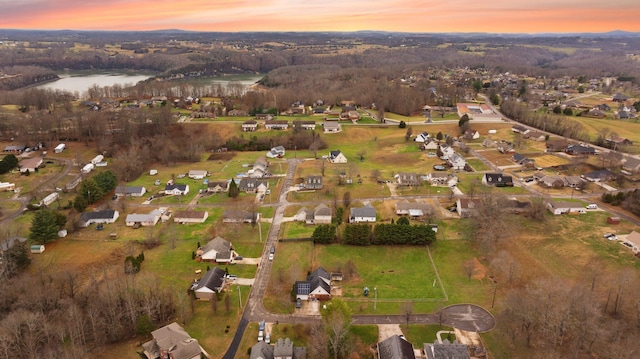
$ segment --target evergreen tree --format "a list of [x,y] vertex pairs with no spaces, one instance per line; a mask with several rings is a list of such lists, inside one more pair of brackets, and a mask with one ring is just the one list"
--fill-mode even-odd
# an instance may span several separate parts
[[232,179],[230,183],[229,190],[229,197],[234,198],[238,197],[239,193],[240,192],[238,187],[234,180]]
[[29,239],[35,243],[44,244],[57,239],[57,235],[59,227],[57,222],[58,218],[54,211],[44,209],[46,210],[37,211],[32,220],[31,231],[30,229]]

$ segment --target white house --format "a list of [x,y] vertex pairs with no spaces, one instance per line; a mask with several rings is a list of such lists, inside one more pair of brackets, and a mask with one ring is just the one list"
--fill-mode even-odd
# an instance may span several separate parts
[[165,186],[164,193],[167,195],[187,195],[189,192],[189,186],[186,184],[168,184]]
[[126,222],[126,226],[155,226],[160,219],[162,215],[162,211],[156,209],[147,214],[138,214],[134,213],[127,215],[125,222]]
[[271,150],[266,153],[266,156],[269,158],[276,158],[283,157],[285,154],[285,150],[284,146],[280,146],[282,145],[271,148]]
[[119,196],[126,196],[139,197],[143,196],[146,192],[146,188],[142,186],[118,186],[117,188],[116,186],[115,194]]
[[110,224],[115,222],[119,217],[119,212],[116,210],[104,210],[100,211],[88,212],[82,213],[80,218],[82,227],[86,227],[92,224]]
[[95,167],[96,166],[92,163],[88,163],[90,164],[86,164],[81,170],[81,171],[83,174],[87,174],[91,172]]
[[454,152],[453,154],[449,155],[447,160],[452,169],[457,170],[464,170],[464,169],[466,165],[466,160],[460,155]]
[[347,163],[347,159],[343,153],[339,150],[334,150],[336,151],[330,151],[330,154],[328,160],[332,163]]
[[40,201],[40,206],[48,206],[59,198],[59,194],[58,192],[54,192],[48,195]]
[[98,155],[96,156],[89,162],[95,165],[102,162],[104,160],[104,156],[102,155]]
[[20,171],[21,173],[30,172],[35,172],[37,168],[38,168],[42,165],[43,161],[42,157],[37,156],[39,157],[35,157],[24,159],[19,163]]
[[567,214],[582,214],[587,212],[581,202],[573,202],[553,201],[548,202],[548,208],[554,215]]
[[183,224],[188,223],[204,223],[208,217],[208,211],[193,211],[185,210],[183,211],[176,211],[174,214],[174,222]]
[[349,223],[376,222],[376,209],[370,205],[366,205],[359,208],[353,206],[350,210]]
[[63,152],[64,148],[65,150],[66,145],[63,143],[62,143],[58,145],[54,148],[54,153],[59,153]]
[[188,173],[188,177],[197,180],[202,179],[207,176],[208,172],[204,170],[190,170]]

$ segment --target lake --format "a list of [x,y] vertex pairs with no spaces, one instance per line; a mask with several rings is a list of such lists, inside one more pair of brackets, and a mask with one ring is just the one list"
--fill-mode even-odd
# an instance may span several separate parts
[[91,72],[75,71],[73,72],[65,72],[57,74],[61,79],[36,86],[37,88],[46,89],[66,91],[73,93],[77,93],[81,95],[94,85],[98,85],[99,87],[112,86],[118,84],[122,86],[135,85],[137,82],[146,80],[154,75],[139,73],[113,72]]
[[[78,93],[81,97],[91,87],[94,85],[101,87],[112,86],[117,84],[123,87],[130,86],[154,76],[153,74],[120,72],[112,71],[70,71],[57,74],[61,79],[35,86],[38,88],[65,91],[73,93]],[[240,84],[246,88],[263,78],[263,75],[248,75],[227,75],[211,78],[201,78],[188,81],[204,85],[215,85],[219,84],[225,86],[232,82]]]

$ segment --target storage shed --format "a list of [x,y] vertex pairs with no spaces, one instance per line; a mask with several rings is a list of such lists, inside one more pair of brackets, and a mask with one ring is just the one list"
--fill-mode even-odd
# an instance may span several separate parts
[[607,218],[607,223],[610,224],[620,224],[620,217],[612,216],[611,216]]
[[31,245],[30,249],[31,253],[35,253],[39,254],[44,252],[45,248],[45,246],[43,245]]

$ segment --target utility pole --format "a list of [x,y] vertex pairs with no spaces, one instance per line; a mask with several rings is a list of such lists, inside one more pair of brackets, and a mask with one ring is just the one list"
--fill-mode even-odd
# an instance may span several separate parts
[[242,309],[242,305],[241,292],[239,284],[238,286],[237,289],[238,287],[239,303],[239,308]]
[[378,286],[374,287],[374,310],[376,310],[377,306],[377,287]]
[[259,234],[260,242],[262,242],[262,237],[261,224],[259,220],[257,221],[259,229]]

